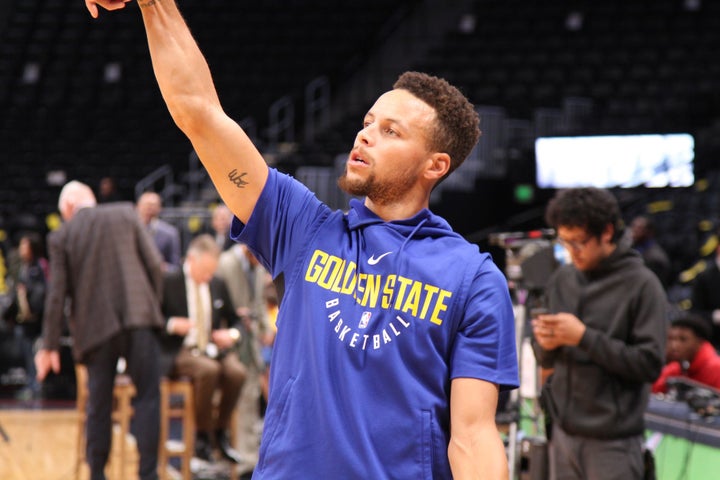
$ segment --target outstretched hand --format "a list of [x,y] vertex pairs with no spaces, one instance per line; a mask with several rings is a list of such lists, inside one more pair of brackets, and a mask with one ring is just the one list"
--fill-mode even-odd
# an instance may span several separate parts
[[98,18],[99,12],[97,5],[100,5],[105,9],[110,11],[124,8],[126,3],[132,0],[85,0],[86,7],[90,13],[93,18]]

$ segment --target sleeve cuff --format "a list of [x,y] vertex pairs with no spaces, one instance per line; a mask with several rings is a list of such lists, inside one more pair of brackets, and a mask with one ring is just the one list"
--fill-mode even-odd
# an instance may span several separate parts
[[598,332],[587,327],[578,345],[579,348],[589,353],[597,340]]

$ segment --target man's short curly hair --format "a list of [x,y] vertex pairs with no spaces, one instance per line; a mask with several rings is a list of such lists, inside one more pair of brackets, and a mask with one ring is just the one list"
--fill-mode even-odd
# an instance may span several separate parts
[[462,164],[478,141],[480,134],[478,115],[473,106],[465,96],[455,87],[449,84],[446,80],[420,72],[404,72],[396,81],[392,88],[407,90],[413,95],[426,103],[436,111],[437,119],[437,124],[430,138],[431,143],[430,148],[439,152],[447,153],[450,157],[451,163],[447,176]]
[[621,219],[620,209],[617,200],[611,192],[605,189],[590,187],[586,188],[576,188],[558,191],[548,204],[545,215],[546,223],[554,228],[563,227],[577,227],[584,228],[593,236],[599,238],[608,224],[612,224],[614,228],[613,242],[617,241],[622,234],[623,227]]
[[676,318],[671,323],[671,327],[683,327],[692,330],[696,336],[704,340],[709,340],[712,336],[712,328],[709,322],[699,315],[694,313],[685,312]]

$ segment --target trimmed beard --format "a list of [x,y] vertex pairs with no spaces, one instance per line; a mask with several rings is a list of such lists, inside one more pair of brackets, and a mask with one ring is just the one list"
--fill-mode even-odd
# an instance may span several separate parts
[[347,166],[343,173],[338,179],[337,184],[340,189],[351,195],[361,197],[367,197],[375,203],[379,205],[385,205],[393,203],[405,196],[415,183],[416,179],[415,175],[401,175],[394,179],[383,181],[385,182],[378,181],[374,173],[370,173],[366,179],[350,180],[347,175]]

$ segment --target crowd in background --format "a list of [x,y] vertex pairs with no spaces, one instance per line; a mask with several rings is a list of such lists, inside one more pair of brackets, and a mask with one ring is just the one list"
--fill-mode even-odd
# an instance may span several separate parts
[[[87,346],[89,330],[92,338],[100,338],[113,322],[105,315],[91,320],[92,328],[83,320],[77,320],[85,314],[77,305],[88,295],[97,297],[107,293],[101,270],[114,268],[105,257],[118,256],[119,261],[144,265],[150,270],[152,262],[141,250],[138,255],[129,245],[111,246],[113,235],[101,238],[85,211],[109,218],[111,222],[131,222],[117,227],[128,231],[133,223],[145,233],[148,244],[160,260],[157,271],[164,279],[156,304],[164,320],[164,330],[150,325],[159,335],[160,343],[155,362],[160,375],[192,377],[196,388],[196,416],[199,420],[195,448],[196,457],[211,463],[221,457],[240,465],[241,471],[251,471],[256,461],[268,391],[268,377],[278,301],[270,275],[245,246],[230,240],[229,231],[233,216],[224,204],[209,205],[208,224],[193,235],[187,245],[183,245],[179,227],[162,219],[162,198],[153,191],[141,194],[134,205],[115,194],[108,182],[102,182],[96,194],[97,209],[88,187],[73,181],[66,186],[87,187],[88,201],[68,215],[61,196],[60,209],[66,225],[86,223],[83,237],[95,237],[101,251],[84,244],[87,252],[70,252],[76,243],[69,239],[59,247],[56,229],[47,236],[48,241],[54,238],[56,262],[62,249],[64,258],[52,269],[43,232],[23,231],[12,234],[3,242],[2,254],[1,331],[4,352],[0,365],[5,383],[2,387],[3,396],[25,401],[53,400],[57,392],[37,380],[36,352],[44,353],[43,322],[48,294],[54,284],[54,295],[68,303],[64,308],[52,308],[53,323],[62,315],[62,344],[74,353],[64,356],[62,368],[55,371],[55,378],[72,376],[73,366],[64,363],[68,359],[93,366],[105,344]],[[199,301],[181,293],[190,284],[206,288],[208,320],[207,334],[195,323],[200,312]],[[99,271],[97,283],[78,296],[79,285],[71,285],[75,269],[86,278],[90,276],[85,268]],[[220,401],[220,414],[216,424],[212,414],[216,389],[227,393],[227,399]],[[110,283],[124,282],[137,283],[138,276],[123,280],[128,275],[124,267],[110,275],[117,278]],[[228,439],[229,421],[237,409],[238,435],[236,439]],[[217,370],[214,365],[228,365],[229,359],[233,370]],[[97,372],[91,380],[91,391],[97,387]],[[134,354],[118,346],[121,357]],[[122,217],[121,211],[131,211],[132,220]],[[230,371],[235,372],[235,382],[229,388]],[[78,262],[76,253],[87,259],[85,266]],[[72,222],[77,211],[82,211],[81,220]],[[119,302],[116,309],[133,311]],[[225,344],[219,335],[229,332]],[[126,325],[130,320],[119,318],[119,323]],[[128,297],[130,304],[136,304],[138,299]],[[203,355],[196,353],[202,342]],[[130,243],[126,237],[116,241]],[[149,369],[145,358],[143,369]],[[128,290],[128,285],[116,291]],[[102,457],[97,463],[104,466]]]
[[[208,223],[193,235],[188,245],[183,245],[182,226],[163,220],[162,197],[157,193],[149,191],[140,195],[133,206],[140,224],[146,230],[162,260],[162,270],[167,283],[162,306],[167,331],[173,334],[168,320],[174,318],[167,306],[175,294],[171,277],[184,284],[183,273],[192,276],[194,246],[205,242],[199,253],[209,254],[210,266],[205,268],[208,276],[221,282],[233,309],[227,326],[238,329],[240,341],[228,345],[241,368],[235,389],[229,397],[230,408],[223,418],[226,424],[233,409],[238,408],[239,431],[237,451],[232,447],[220,449],[222,455],[251,469],[256,458],[262,427],[262,409],[268,394],[268,374],[278,299],[270,276],[245,246],[230,240],[231,212],[223,203],[208,206]],[[0,365],[6,385],[2,385],[2,394],[22,400],[50,399],[54,393],[37,381],[33,357],[38,348],[42,331],[46,293],[53,273],[49,266],[44,232],[34,231],[9,232],[2,244],[0,269],[3,279],[1,300],[3,345],[9,345]],[[653,386],[653,393],[667,393],[677,376],[720,389],[720,298],[716,293],[720,287],[720,243],[709,256],[698,255],[694,276],[683,285],[687,292],[680,302],[666,295],[668,326],[665,366]],[[639,253],[645,264],[657,277],[666,292],[681,283],[679,277],[672,269],[672,260],[659,242],[650,214],[623,219],[627,227],[621,240]],[[211,445],[228,444],[224,433],[228,426],[209,424],[198,432],[197,456],[210,462],[214,458]],[[98,204],[123,201],[113,190],[111,181],[103,181],[97,192]],[[181,373],[191,375],[200,368],[192,363]],[[208,407],[201,403],[197,410],[200,418]],[[64,335],[69,336],[66,325]]]
[[[3,383],[0,387],[0,395],[7,396],[11,394],[23,399],[39,398],[42,394],[41,387],[34,378],[35,369],[31,360],[34,345],[41,333],[44,299],[50,274],[44,237],[47,231],[22,229],[15,231],[0,231],[0,310],[2,314],[1,332],[3,344],[10,347],[0,359]],[[681,274],[674,270],[672,260],[659,241],[651,214],[626,218],[627,229],[626,234],[634,249],[640,253],[646,264],[659,278],[664,288],[669,291],[668,306],[676,317],[678,312],[691,311],[704,320],[704,329],[699,333],[720,351],[720,296],[713,294],[720,286],[720,230],[710,237],[709,242],[717,246],[707,256],[698,251],[696,265]],[[183,240],[205,233],[213,237],[224,254],[217,273],[228,279],[227,259],[238,255],[231,253],[242,248],[230,240],[229,231],[232,215],[228,208],[221,203],[208,205],[208,220],[188,236],[180,231],[188,226],[163,220],[161,195],[150,191],[142,194],[135,200],[138,216],[153,238],[168,271],[180,268],[185,246]],[[98,182],[96,193],[98,203],[130,200],[119,194],[111,177],[105,177]],[[271,310],[277,306],[271,282],[264,296]]]

